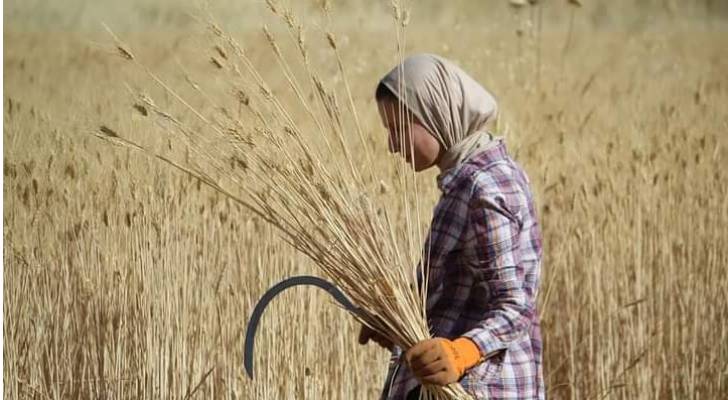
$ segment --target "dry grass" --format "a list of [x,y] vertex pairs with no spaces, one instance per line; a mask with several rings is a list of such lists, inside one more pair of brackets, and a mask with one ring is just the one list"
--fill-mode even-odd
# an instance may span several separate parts
[[[86,40],[70,35],[6,34],[4,120],[4,250],[4,396],[13,398],[374,398],[384,377],[385,353],[356,345],[357,324],[320,293],[300,289],[277,300],[261,325],[255,383],[242,376],[242,337],[248,315],[263,290],[288,275],[316,271],[310,261],[290,248],[257,217],[196,181],[130,151],[110,149],[88,134],[102,123],[119,134],[183,157],[185,151],[138,112],[123,83],[146,88],[142,76]],[[413,17],[407,41],[411,49],[437,51],[460,62],[498,96],[503,113],[500,123],[510,148],[529,173],[537,195],[547,248],[540,301],[545,342],[545,375],[552,398],[723,398],[728,392],[728,292],[724,267],[728,262],[728,153],[727,149],[728,60],[722,35],[693,24],[656,24],[647,31],[592,31],[576,23],[566,57],[562,58],[566,34],[545,29],[539,41],[529,35],[528,14],[522,12],[523,35],[506,23],[501,30],[469,25],[433,32]],[[338,45],[378,174],[396,180],[396,165],[386,154],[386,141],[371,99],[375,81],[396,59],[394,45],[380,46],[393,36],[383,28],[360,33],[337,30]],[[223,58],[195,35],[159,34],[151,41],[149,35],[127,36],[135,55],[186,95],[196,96],[175,59],[215,97],[226,89],[215,77],[210,57]],[[345,90],[336,65],[323,64],[328,38],[312,34],[309,45],[312,65],[336,90]],[[240,34],[256,65],[276,65],[262,33]],[[424,174],[420,206],[424,214],[437,199],[431,173]],[[272,90],[285,96],[286,82],[274,67],[266,73]],[[161,92],[151,92],[158,104],[189,116]],[[389,183],[383,196],[397,196],[398,186]]]

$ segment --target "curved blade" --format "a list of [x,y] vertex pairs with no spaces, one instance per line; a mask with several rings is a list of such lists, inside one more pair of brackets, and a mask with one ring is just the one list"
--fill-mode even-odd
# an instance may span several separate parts
[[266,307],[278,294],[291,287],[303,285],[309,285],[318,287],[326,291],[341,305],[347,310],[353,313],[359,313],[359,309],[351,303],[345,295],[335,286],[331,283],[319,277],[303,275],[305,276],[297,276],[286,279],[268,289],[258,302],[255,307],[249,321],[246,333],[244,352],[244,365],[246,372],[251,379],[253,378],[253,360],[255,336],[259,322]]

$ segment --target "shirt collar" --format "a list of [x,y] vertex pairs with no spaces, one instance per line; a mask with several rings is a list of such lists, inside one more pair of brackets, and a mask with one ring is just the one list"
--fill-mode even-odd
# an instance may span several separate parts
[[474,155],[459,165],[437,176],[437,186],[443,194],[447,194],[454,186],[458,180],[457,178],[465,175],[474,169],[482,169],[496,162],[504,160],[508,157],[507,150],[503,138],[498,138],[499,143],[495,146],[474,154]]

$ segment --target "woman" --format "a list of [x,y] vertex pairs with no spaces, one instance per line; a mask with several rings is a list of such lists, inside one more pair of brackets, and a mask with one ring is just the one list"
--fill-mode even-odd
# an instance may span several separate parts
[[[442,194],[434,211],[422,264],[429,270],[427,313],[433,338],[418,343],[403,354],[396,348],[383,397],[390,399],[418,398],[420,384],[445,385],[457,381],[476,398],[501,399],[545,399],[541,362],[542,346],[536,302],[540,271],[541,239],[527,176],[507,153],[503,140],[492,136],[484,127],[496,116],[497,108],[494,98],[467,74],[451,62],[435,55],[423,54],[407,58],[380,81],[376,94],[380,115],[389,133],[390,152],[401,153],[417,172],[435,166],[441,170],[436,182]],[[359,340],[363,344],[371,339],[390,349],[392,345],[367,328],[362,328]]]

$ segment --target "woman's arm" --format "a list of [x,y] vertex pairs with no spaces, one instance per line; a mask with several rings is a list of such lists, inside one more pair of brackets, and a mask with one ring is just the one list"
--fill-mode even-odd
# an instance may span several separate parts
[[523,191],[515,189],[511,186],[510,190],[500,193],[492,191],[474,196],[469,213],[470,222],[473,229],[476,252],[484,272],[485,279],[491,294],[490,308],[484,310],[483,319],[475,328],[467,332],[462,336],[472,339],[485,357],[507,348],[511,342],[519,339],[530,327],[535,308],[535,291],[533,275],[539,267],[538,260],[524,260],[521,253],[522,250],[519,245],[524,216],[530,209],[529,205],[530,199]]

